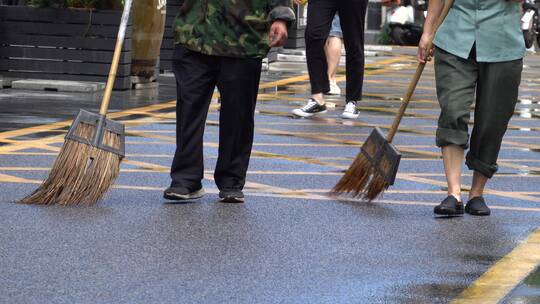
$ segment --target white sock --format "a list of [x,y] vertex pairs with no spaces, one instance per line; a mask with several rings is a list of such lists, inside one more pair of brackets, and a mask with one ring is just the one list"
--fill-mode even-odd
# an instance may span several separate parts
[[320,106],[321,104],[321,106],[325,104],[325,100],[324,99],[320,100],[314,99],[316,98],[311,98],[311,99],[316,101]]

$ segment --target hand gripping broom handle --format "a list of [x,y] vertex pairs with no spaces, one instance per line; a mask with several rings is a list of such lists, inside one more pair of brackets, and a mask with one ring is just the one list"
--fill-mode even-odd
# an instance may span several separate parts
[[125,0],[121,21],[117,37],[113,58],[110,69],[106,86],[100,110],[99,114],[103,116],[107,114],[109,104],[116,77],[118,66],[120,59],[121,53],[125,35],[127,23],[129,19],[132,2],[132,0]]
[[[410,83],[401,106],[387,135],[387,141],[391,143],[397,131],[402,118],[410,101],[423,71],[425,67],[425,63],[419,63],[415,73]],[[453,0],[446,0],[441,14],[435,26],[435,33],[438,28],[443,22],[453,4]],[[432,41],[430,41],[428,51],[430,50],[432,45]]]

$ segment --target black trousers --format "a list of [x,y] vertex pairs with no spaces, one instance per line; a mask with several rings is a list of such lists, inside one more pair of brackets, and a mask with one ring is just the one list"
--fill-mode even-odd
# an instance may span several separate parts
[[364,27],[366,11],[368,0],[310,0],[309,3],[306,32],[305,37],[307,62],[310,79],[312,94],[323,93],[329,91],[329,82],[327,74],[327,64],[324,50],[324,46],[330,30],[332,20],[336,12],[339,13],[343,35],[346,52],[346,101],[353,101],[361,100],[364,74]]
[[189,50],[177,44],[173,57],[173,70],[176,78],[177,90],[177,115],[176,142],[177,146],[171,170],[172,186],[179,187],[185,187],[191,190],[200,189],[204,171],[203,156],[203,138],[209,104],[216,84],[221,95],[219,143],[219,155],[214,175],[215,181],[219,189],[242,189],[245,183],[245,179],[252,147],[254,128],[254,114],[261,71],[261,59],[243,58],[233,58],[207,55]]

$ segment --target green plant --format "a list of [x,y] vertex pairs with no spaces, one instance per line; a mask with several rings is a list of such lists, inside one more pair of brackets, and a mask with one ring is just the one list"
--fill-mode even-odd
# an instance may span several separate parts
[[65,6],[64,0],[27,0],[26,3],[31,6],[40,7],[56,7],[56,8]]
[[377,36],[378,43],[384,45],[392,44],[393,43],[392,39],[390,35],[390,27],[388,23],[385,23],[382,27],[379,34]]
[[67,7],[82,8],[95,8],[98,1],[96,0],[66,0],[66,5]]

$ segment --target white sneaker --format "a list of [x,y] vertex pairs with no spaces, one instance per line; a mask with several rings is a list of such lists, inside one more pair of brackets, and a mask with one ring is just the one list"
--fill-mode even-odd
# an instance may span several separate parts
[[326,93],[324,94],[329,95],[341,95],[341,90],[339,86],[338,86],[336,82],[330,82],[330,90]]
[[359,109],[358,111],[356,102],[352,101],[348,101],[346,105],[344,110],[342,114],[342,118],[349,119],[357,119],[359,116]]

